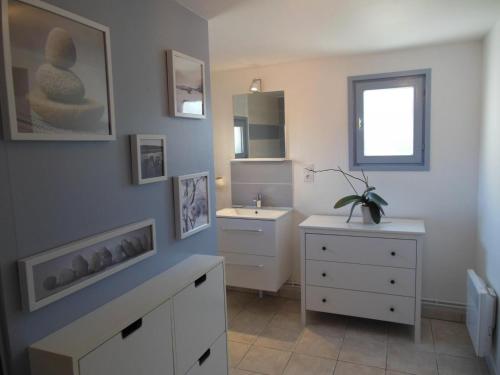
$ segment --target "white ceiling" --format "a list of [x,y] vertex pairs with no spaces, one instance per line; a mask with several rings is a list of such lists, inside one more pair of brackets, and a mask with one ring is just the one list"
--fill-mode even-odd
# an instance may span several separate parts
[[221,70],[264,65],[324,56],[379,51],[482,37],[500,17],[500,0],[176,0],[209,21],[211,57],[211,62],[213,70]]

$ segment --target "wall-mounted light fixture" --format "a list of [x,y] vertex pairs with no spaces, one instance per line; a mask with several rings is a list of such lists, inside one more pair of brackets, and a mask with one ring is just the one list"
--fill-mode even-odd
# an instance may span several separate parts
[[253,79],[253,80],[249,89],[252,92],[261,92],[262,90],[262,80],[260,79]]

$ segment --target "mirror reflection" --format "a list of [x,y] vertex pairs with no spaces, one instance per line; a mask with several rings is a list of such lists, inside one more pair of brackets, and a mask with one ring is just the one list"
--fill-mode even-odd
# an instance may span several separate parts
[[233,96],[234,137],[235,151],[235,159],[256,158],[285,158],[285,125],[284,102],[284,91],[276,91],[274,92],[268,92],[237,95]]

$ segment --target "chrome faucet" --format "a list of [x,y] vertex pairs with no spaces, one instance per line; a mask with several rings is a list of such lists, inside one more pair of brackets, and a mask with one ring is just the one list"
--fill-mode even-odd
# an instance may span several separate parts
[[259,193],[257,194],[257,198],[253,200],[254,204],[256,208],[261,208],[262,206],[262,195],[263,194]]

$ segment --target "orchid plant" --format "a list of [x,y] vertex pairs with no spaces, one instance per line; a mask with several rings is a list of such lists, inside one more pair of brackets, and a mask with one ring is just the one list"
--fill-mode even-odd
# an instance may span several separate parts
[[[362,178],[357,177],[344,171],[339,166],[337,169],[333,168],[321,170],[306,169],[314,174],[332,171],[341,173],[347,181],[353,190],[355,194],[346,196],[340,199],[335,203],[334,208],[338,209],[347,205],[352,204],[347,222],[350,222],[355,208],[360,204],[364,207],[368,207],[372,220],[377,224],[381,222],[381,218],[385,213],[383,207],[389,204],[379,195],[375,192],[376,188],[374,186],[370,186],[369,181],[363,170],[361,170]],[[363,184],[363,193],[360,194],[353,183],[357,181],[362,182]]]

